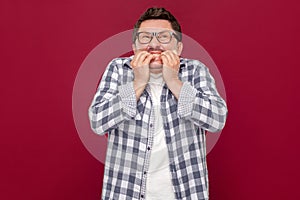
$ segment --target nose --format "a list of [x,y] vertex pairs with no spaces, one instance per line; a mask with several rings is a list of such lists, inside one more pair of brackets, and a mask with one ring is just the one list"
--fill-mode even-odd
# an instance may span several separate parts
[[149,44],[149,47],[154,48],[160,47],[161,44],[160,43],[154,35],[153,37]]

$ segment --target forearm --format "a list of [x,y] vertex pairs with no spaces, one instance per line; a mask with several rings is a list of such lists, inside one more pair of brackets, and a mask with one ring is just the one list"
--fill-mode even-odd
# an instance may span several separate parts
[[176,98],[177,99],[179,99],[180,92],[183,85],[182,81],[178,80],[180,79],[175,79],[173,80],[172,80],[168,82],[166,82],[166,83],[168,87],[172,93]]
[[[100,135],[102,135],[114,128],[115,126],[123,120],[123,118],[121,114],[121,105],[119,102],[117,103],[118,96],[117,96],[112,99],[103,102],[93,101],[90,107],[89,108],[89,115],[90,123],[92,130],[96,133]],[[107,108],[114,106],[114,110],[106,109]]]
[[194,66],[197,66],[196,70],[192,72],[194,78],[189,82],[184,82],[183,86],[182,86],[178,100],[178,113],[179,117],[187,119],[192,120],[194,124],[202,128],[211,132],[218,132],[224,127],[227,116],[227,108],[226,103],[219,94],[216,88],[214,79],[209,72],[208,68],[203,64],[198,61],[194,61]]
[[136,112],[137,104],[136,97],[132,81],[129,78],[127,82],[123,81],[124,77],[127,78],[126,74],[119,74],[120,70],[118,69],[122,67],[118,62],[114,60],[110,62],[103,75],[99,85],[96,93],[90,106],[88,111],[91,127],[94,132],[98,134],[103,134],[117,127],[121,123],[125,120],[130,120],[131,118],[136,116]]
[[91,105],[89,109],[89,116],[91,124],[92,130],[98,134],[102,134],[110,130],[111,128],[115,128],[118,124],[125,120],[129,120],[136,115],[136,102],[135,95],[132,82],[119,86],[117,90],[113,93],[106,91],[101,91],[101,89],[97,92]]
[[145,89],[146,85],[145,83],[141,83],[135,80],[133,82],[133,88],[135,93],[136,99],[137,102]]
[[178,103],[178,115],[183,118],[193,121],[193,123],[202,128],[211,132],[215,132],[220,131],[224,127],[227,115],[227,109],[225,101],[221,97],[217,95],[210,95],[203,92],[199,92],[188,83],[185,83],[183,86],[179,96]]

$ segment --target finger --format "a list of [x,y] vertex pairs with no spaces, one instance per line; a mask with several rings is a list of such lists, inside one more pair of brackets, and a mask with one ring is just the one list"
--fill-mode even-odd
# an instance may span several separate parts
[[162,59],[163,66],[168,65],[169,65],[169,62],[167,57],[163,54],[161,56],[161,61]]
[[171,61],[172,59],[172,63],[173,69],[178,70],[179,69],[179,65],[180,61],[179,56],[173,52],[172,52],[169,54]]
[[143,55],[149,52],[144,51],[141,51],[137,53],[134,57],[132,61],[132,63],[131,63],[133,68],[138,67],[138,63],[139,64],[141,59],[143,59]]
[[170,51],[169,54],[172,59],[173,60],[177,62],[179,60],[179,56],[177,55],[176,51]]
[[142,67],[150,63],[150,60],[147,64],[147,62],[145,62],[146,58],[148,58],[151,54],[147,52],[146,52],[140,56],[138,61],[137,62],[137,66],[135,67]]
[[149,56],[148,54],[143,63],[143,65],[149,65],[151,61],[154,57],[154,55],[153,54],[149,54]]
[[137,53],[134,55],[132,62],[133,60],[133,64],[134,62],[136,64],[140,58],[142,54],[143,55],[145,52],[146,51],[141,51]]
[[175,70],[178,70],[179,66],[179,59],[178,55],[177,55],[172,51],[167,51],[165,52],[164,53],[164,54],[168,60],[169,63],[169,67]]
[[167,67],[172,68],[172,61],[170,56],[168,52],[163,52],[162,57],[161,55],[162,60],[164,57],[163,64],[163,65]]

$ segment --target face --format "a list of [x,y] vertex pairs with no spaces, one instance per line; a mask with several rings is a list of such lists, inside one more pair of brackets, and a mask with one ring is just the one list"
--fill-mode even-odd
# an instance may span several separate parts
[[[146,44],[141,44],[136,38],[135,42],[132,47],[133,47],[134,54],[136,54],[141,51],[147,51],[152,54],[154,55],[154,59],[152,59],[149,66],[151,74],[152,73],[161,73],[162,71],[162,60],[160,59],[160,55],[163,51],[170,50],[179,55],[181,54],[183,45],[182,46],[182,42],[178,42],[176,38],[173,35],[170,42],[166,44],[159,42],[155,36],[154,36],[150,42]],[[176,34],[171,25],[169,21],[165,20],[155,19],[151,20],[147,20],[142,22],[138,31],[138,33],[141,32],[159,33],[165,31],[167,31]],[[161,36],[162,40],[163,40],[164,35]]]

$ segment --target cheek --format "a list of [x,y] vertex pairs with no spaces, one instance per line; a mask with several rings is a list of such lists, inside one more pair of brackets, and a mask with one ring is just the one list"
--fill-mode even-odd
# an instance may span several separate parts
[[135,48],[136,46],[136,50],[146,50],[147,49],[147,45],[136,44]]
[[177,44],[178,43],[172,42],[171,43],[163,45],[164,49],[167,50],[177,50],[178,49]]

